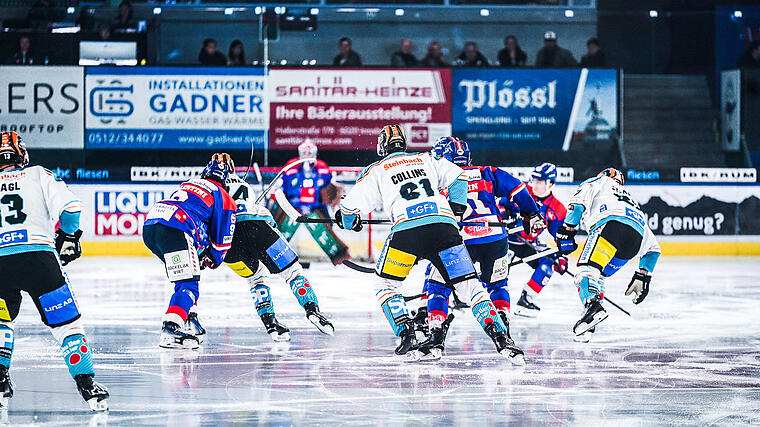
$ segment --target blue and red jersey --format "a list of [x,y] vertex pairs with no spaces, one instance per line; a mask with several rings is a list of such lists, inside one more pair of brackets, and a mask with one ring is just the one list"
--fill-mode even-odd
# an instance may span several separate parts
[[236,203],[222,185],[214,181],[203,179],[191,179],[181,184],[178,190],[173,193],[169,198],[161,201],[152,207],[145,221],[145,225],[160,223],[173,228],[178,229],[193,237],[198,252],[208,249],[208,253],[219,263],[223,262],[226,251],[231,247],[235,226]]
[[[532,197],[538,206],[540,212],[547,222],[547,230],[552,236],[556,237],[556,233],[560,226],[562,226],[567,215],[567,208],[551,193],[547,196],[542,198],[533,195],[531,187],[527,187]],[[506,200],[499,201],[505,208],[508,215],[514,215],[519,209],[514,203]],[[536,240],[539,236],[527,235],[522,231],[518,238],[516,234],[511,240],[518,241],[520,238],[531,242]],[[516,225],[521,225],[522,221],[519,215]]]
[[[314,165],[307,166],[303,164],[286,171],[283,175],[282,191],[290,202],[297,210],[303,214],[309,214],[312,210],[326,209],[326,205],[321,198],[321,189],[330,184],[332,179],[332,174],[327,164],[321,160],[316,160]],[[286,167],[299,159],[293,158],[285,164]]]
[[[497,222],[501,220],[500,210],[497,204],[497,198],[502,197],[506,198],[516,205],[523,214],[535,213],[538,208],[523,182],[503,170],[490,166],[469,166],[464,168],[463,176],[467,178],[468,184],[468,208],[464,215],[464,222],[481,222],[492,221]],[[507,230],[502,227],[474,226],[464,226],[462,233],[466,244],[479,244],[493,242],[507,237]]]

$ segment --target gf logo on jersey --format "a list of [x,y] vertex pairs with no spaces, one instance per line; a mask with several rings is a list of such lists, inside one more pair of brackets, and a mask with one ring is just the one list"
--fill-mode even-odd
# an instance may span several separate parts
[[18,230],[16,231],[11,231],[0,234],[0,246],[11,244],[19,243],[28,241],[28,237],[27,230]]
[[411,206],[406,209],[407,213],[407,217],[410,219],[435,213],[438,213],[438,209],[436,203],[432,202],[425,202]]
[[126,98],[130,96],[134,93],[134,85],[126,86],[119,80],[114,80],[107,82],[104,80],[97,80],[99,85],[92,89],[89,97],[90,113],[94,116],[99,117],[102,124],[111,124],[115,118],[118,123],[125,123],[124,117],[130,116],[134,111],[134,104]]

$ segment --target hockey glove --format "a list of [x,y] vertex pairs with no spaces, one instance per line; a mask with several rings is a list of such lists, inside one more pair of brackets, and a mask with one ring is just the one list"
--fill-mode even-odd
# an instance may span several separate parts
[[566,225],[562,225],[557,231],[555,235],[556,239],[556,243],[558,248],[559,254],[564,255],[569,254],[576,250],[579,247],[575,241],[575,236],[578,232],[574,228],[570,228]]
[[529,236],[538,236],[539,233],[547,227],[546,222],[539,212],[534,212],[522,217],[523,223],[524,233]]
[[563,256],[559,256],[554,260],[553,267],[554,271],[555,271],[560,274],[564,274],[567,272],[568,268],[568,261],[567,257]]
[[352,215],[354,220],[351,223],[349,217],[344,218],[342,213],[339,208],[335,213],[335,221],[339,228],[352,230],[358,232],[362,230],[363,226],[361,222],[360,215],[356,214]]
[[206,268],[212,269],[212,270],[217,268],[222,264],[216,261],[210,254],[208,248],[200,255],[200,269],[202,270]]
[[634,294],[632,300],[634,304],[638,304],[642,302],[648,294],[649,290],[649,284],[651,280],[651,276],[647,274],[644,274],[638,271],[636,271],[633,276],[624,295],[628,296]]
[[82,230],[78,230],[73,234],[66,233],[59,228],[56,232],[55,245],[63,266],[80,257],[81,255],[81,248],[80,239],[82,234]]

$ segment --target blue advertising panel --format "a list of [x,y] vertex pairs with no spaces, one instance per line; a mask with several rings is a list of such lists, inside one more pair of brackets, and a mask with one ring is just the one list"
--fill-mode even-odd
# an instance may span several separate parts
[[455,69],[453,73],[453,112],[452,127],[455,135],[468,141],[474,149],[568,149],[574,137],[606,141],[617,129],[618,84],[616,70],[604,69]]
[[269,119],[269,105],[266,93],[266,79],[262,68],[227,68],[205,67],[194,68],[166,67],[87,67],[85,81],[85,97],[87,108],[85,119],[85,139],[87,148],[144,149],[247,149],[253,145],[258,148],[263,147]]

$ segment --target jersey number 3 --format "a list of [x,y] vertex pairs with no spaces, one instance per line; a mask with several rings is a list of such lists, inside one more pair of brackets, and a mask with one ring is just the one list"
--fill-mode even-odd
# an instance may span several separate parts
[[417,192],[419,186],[423,188],[427,196],[430,197],[434,196],[435,193],[432,188],[430,181],[426,177],[425,179],[420,180],[418,185],[412,182],[404,183],[400,188],[400,196],[406,200],[412,200],[416,199],[421,196],[418,190]]
[[[9,224],[12,225],[20,224],[24,222],[28,215],[22,212],[23,206],[23,201],[21,197],[17,194],[7,194],[0,198],[0,203],[8,206],[10,210],[13,215],[6,216],[2,218]],[[0,227],[2,224],[0,221]]]

